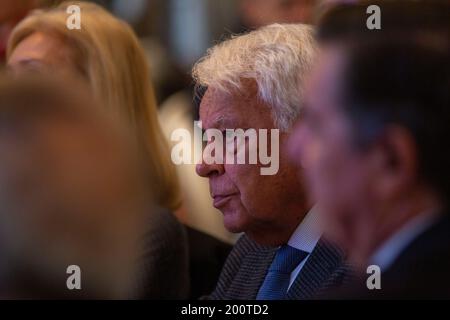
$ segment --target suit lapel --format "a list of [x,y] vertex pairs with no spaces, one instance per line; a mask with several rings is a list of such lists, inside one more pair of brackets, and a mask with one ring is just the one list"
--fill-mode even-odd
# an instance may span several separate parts
[[[337,248],[325,241],[321,239],[309,257],[287,294],[285,299],[310,299],[322,290],[334,286],[333,282],[329,280],[337,269],[342,267],[343,253]],[[234,276],[224,294],[223,299],[254,300],[264,280],[278,248],[262,246],[250,241],[252,249],[247,251],[239,264],[239,268]]]
[[343,253],[338,249],[329,243],[322,239],[321,239],[309,257],[301,271],[297,277],[286,295],[286,299],[310,299],[316,294],[319,289],[327,289],[323,287],[334,271],[341,265],[343,257]]
[[233,299],[241,299],[252,300],[256,298],[258,291],[264,280],[276,252],[276,248],[272,248],[260,246],[259,250],[252,251],[248,253],[243,262],[241,267],[235,277],[229,290],[233,295]]

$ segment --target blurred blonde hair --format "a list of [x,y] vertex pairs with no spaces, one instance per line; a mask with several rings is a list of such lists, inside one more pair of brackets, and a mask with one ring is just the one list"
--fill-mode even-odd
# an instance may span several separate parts
[[[85,2],[67,1],[50,10],[35,10],[15,28],[9,40],[7,51],[8,58],[19,43],[34,32],[41,32],[60,36],[73,50],[75,54],[75,65],[88,80],[94,96],[104,103],[116,114],[127,117],[135,127],[139,138],[144,144],[149,155],[151,168],[155,175],[154,183],[158,188],[155,198],[161,206],[174,210],[179,206],[181,201],[175,168],[171,161],[168,146],[158,121],[156,102],[148,71],[148,67],[144,52],[136,36],[128,24],[116,18],[98,5]],[[81,10],[81,29],[68,30],[66,23],[69,16],[66,11],[69,5],[78,5]]]

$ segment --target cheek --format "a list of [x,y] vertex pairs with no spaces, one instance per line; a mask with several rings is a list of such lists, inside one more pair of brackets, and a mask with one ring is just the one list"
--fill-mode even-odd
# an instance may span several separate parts
[[254,166],[248,165],[238,165],[225,165],[225,174],[229,182],[240,194],[240,199],[245,202],[246,199],[251,199],[253,195],[253,191],[252,184],[253,186],[257,177]]
[[315,192],[317,196],[327,207],[327,211],[337,219],[346,220],[346,217],[355,214],[359,214],[365,204],[370,203],[370,181],[366,164],[363,160],[355,157],[347,157],[344,151],[339,154],[335,154],[322,161],[323,169],[316,173],[319,183],[315,185]]
[[330,205],[328,206],[334,207],[343,200],[343,196],[355,186],[352,180],[357,179],[358,175],[353,164],[346,151],[334,144],[316,146],[314,161],[305,173],[308,179],[309,185],[315,199]]
[[265,209],[270,210],[267,202],[271,202],[274,195],[274,184],[272,180],[272,176],[264,176],[260,175],[260,167],[256,165],[228,165],[226,168],[226,173],[230,181],[239,192],[240,194],[238,198],[242,207],[252,215],[256,212],[264,216]]
[[328,176],[327,180],[323,179],[324,183],[317,187],[322,189],[318,192],[322,202],[325,233],[344,248],[351,248],[355,245],[354,238],[361,228],[361,221],[367,218],[367,213],[370,213],[371,207],[374,204],[370,190],[370,182],[365,162],[359,161],[355,161],[346,158],[344,163],[340,163],[341,159],[336,159],[336,168]]
[[307,172],[310,172],[314,183],[328,185],[331,183],[335,183],[339,181],[342,170],[345,165],[345,159],[342,159],[338,148],[332,144],[321,144],[312,142],[308,151],[310,152]]

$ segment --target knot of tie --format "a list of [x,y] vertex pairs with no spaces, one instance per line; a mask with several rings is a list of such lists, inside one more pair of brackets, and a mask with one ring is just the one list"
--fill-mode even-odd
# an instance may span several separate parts
[[277,251],[273,261],[269,269],[269,271],[277,272],[281,273],[290,274],[303,260],[308,254],[307,252],[297,249],[288,245],[282,245]]

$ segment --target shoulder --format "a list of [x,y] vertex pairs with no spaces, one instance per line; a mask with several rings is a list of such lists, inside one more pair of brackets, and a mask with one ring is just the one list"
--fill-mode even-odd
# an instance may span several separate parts
[[311,254],[311,259],[320,262],[320,265],[325,269],[332,271],[338,270],[342,268],[345,269],[346,263],[345,264],[346,256],[345,251],[343,250],[335,244],[329,241],[324,238],[321,238],[314,249]]
[[445,215],[442,219],[412,242],[406,250],[401,254],[390,268],[384,273],[382,273],[382,280],[388,290],[384,290],[392,293],[394,295],[403,296],[411,298],[446,298],[450,297],[450,275],[448,271],[450,268],[450,215]]
[[189,257],[189,268],[191,283],[190,298],[195,299],[211,292],[215,287],[221,271],[228,255],[232,249],[231,245],[203,232],[187,226],[186,227],[188,237]]
[[257,253],[261,252],[262,257],[267,250],[267,247],[262,246],[250,239],[247,235],[243,234],[236,243],[228,256],[223,267],[216,287],[214,291],[210,296],[206,297],[208,299],[222,299],[225,297],[229,287],[231,286],[242,267],[246,264],[247,258],[250,256],[260,255]]
[[152,243],[156,245],[157,244],[161,246],[170,246],[170,247],[183,245],[186,246],[187,236],[185,228],[178,220],[170,210],[160,208],[156,208],[149,215],[147,221],[147,230],[145,234],[145,242],[148,244]]
[[[170,210],[158,208],[152,211],[148,218],[143,241],[143,254],[145,262],[154,268],[159,269],[169,267],[169,264],[177,265],[181,268],[187,268],[188,258],[188,244],[186,228],[178,220]],[[172,265],[170,268],[174,268]]]
[[238,240],[234,246],[231,252],[226,261],[226,265],[235,265],[235,267],[238,267],[242,260],[246,257],[251,253],[268,250],[268,248],[257,243],[250,238],[244,233]]
[[351,276],[353,272],[351,266],[346,263],[346,256],[344,251],[334,244],[322,238],[321,238],[309,257],[290,291],[290,298],[295,299],[310,299],[323,296],[325,292],[342,286],[346,283],[351,280]]
[[149,299],[182,299],[187,297],[189,287],[188,266],[188,252],[186,231],[184,227],[170,211],[163,209],[158,209],[152,211],[148,218],[147,227],[144,237],[141,259],[142,277],[142,298]]

